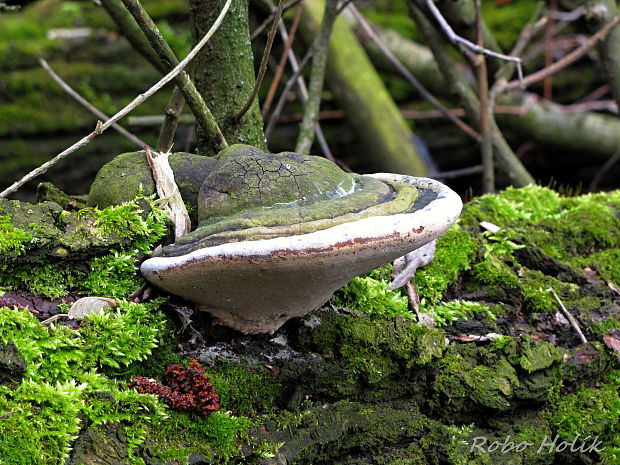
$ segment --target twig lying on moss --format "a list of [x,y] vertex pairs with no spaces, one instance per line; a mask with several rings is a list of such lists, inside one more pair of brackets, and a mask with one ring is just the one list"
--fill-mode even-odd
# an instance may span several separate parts
[[553,296],[560,306],[563,312],[581,339],[582,343],[587,344],[588,342],[580,328],[578,323],[574,317],[568,311],[559,297],[555,291],[552,287],[548,287],[548,290]]
[[109,128],[117,121],[125,116],[142,103],[149,98],[179,74],[204,46],[210,39],[220,26],[231,5],[232,0],[227,0],[218,17],[210,29],[200,41],[179,64],[158,82],[145,92],[141,94],[126,106],[104,123],[98,120],[95,130],[66,149],[44,164],[29,173],[0,193],[0,198],[5,197],[18,189],[27,182],[46,172],[50,168],[63,159],[80,148],[88,144],[96,137]]
[[[53,70],[45,59],[39,57],[39,63],[50,77],[66,92],[75,100],[104,122],[110,118],[91,104],[69,85],[57,74]],[[148,145],[138,137],[132,134],[121,126],[115,123],[111,126],[116,131],[142,148]]]

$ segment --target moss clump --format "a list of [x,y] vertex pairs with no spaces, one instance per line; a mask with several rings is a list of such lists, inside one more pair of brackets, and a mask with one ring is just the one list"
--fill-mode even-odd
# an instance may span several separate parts
[[65,295],[71,290],[90,292],[109,297],[125,297],[139,286],[141,280],[134,262],[139,253],[146,253],[167,231],[165,213],[156,206],[152,198],[140,197],[132,201],[103,209],[85,208],[74,213],[66,212],[52,202],[33,205],[9,201],[0,204],[0,213],[10,213],[11,227],[19,232],[5,236],[13,245],[10,251],[0,256],[0,286],[9,289],[27,290],[33,293],[54,298]]
[[16,228],[10,223],[10,216],[0,216],[0,254],[13,253],[11,254],[20,255],[25,251],[25,246],[32,238],[32,236],[22,229]]
[[415,281],[422,299],[430,304],[438,303],[446,289],[457,280],[462,272],[469,269],[478,252],[479,243],[471,234],[461,229],[457,223],[443,236],[438,239],[434,260],[430,265],[416,273]]

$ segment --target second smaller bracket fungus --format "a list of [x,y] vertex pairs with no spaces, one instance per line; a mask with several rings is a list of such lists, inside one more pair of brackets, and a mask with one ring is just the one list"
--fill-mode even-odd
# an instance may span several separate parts
[[346,173],[326,159],[290,153],[266,154],[252,147],[235,145],[221,152],[216,166],[206,175],[198,195],[199,228],[163,249],[163,256],[150,258],[140,268],[147,279],[163,289],[197,303],[224,324],[246,333],[272,333],[289,319],[305,315],[327,301],[335,291],[351,279],[426,244],[440,235],[457,219],[462,207],[461,199],[446,186],[434,180],[392,174],[358,175]]

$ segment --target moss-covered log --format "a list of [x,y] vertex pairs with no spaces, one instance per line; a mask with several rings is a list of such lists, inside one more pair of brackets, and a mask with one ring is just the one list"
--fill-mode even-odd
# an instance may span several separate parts
[[[191,311],[186,302],[132,304],[120,301],[120,309],[92,316],[71,326],[42,327],[13,289],[0,301],[23,309],[0,308],[0,352],[8,348],[15,367],[0,368],[0,410],[8,434],[0,435],[0,455],[6,464],[17,465],[34,456],[43,464],[54,464],[68,456],[69,463],[190,462],[224,463],[375,464],[387,463],[548,465],[554,463],[619,464],[620,372],[615,342],[620,328],[619,296],[613,290],[620,279],[620,218],[620,192],[565,198],[548,189],[533,186],[475,199],[466,206],[459,224],[438,241],[434,262],[415,275],[424,312],[433,312],[441,328],[426,328],[415,321],[403,292],[387,290],[391,268],[385,267],[352,281],[325,307],[302,319],[292,320],[273,336],[245,336],[215,325],[207,314]],[[124,387],[134,375],[160,379],[164,366],[191,357],[199,359],[220,397],[222,410],[207,416],[172,410],[153,398]],[[5,260],[20,258],[13,252],[44,247],[31,239],[47,240],[47,219],[37,228],[15,214],[3,222]],[[548,290],[551,285],[580,326],[589,342],[584,345]],[[29,264],[41,283],[57,282],[61,262],[46,276],[42,261]],[[34,282],[1,282],[6,287],[35,291]],[[482,220],[503,226],[501,231],[491,234],[479,227]],[[61,216],[55,221],[93,215],[92,209]],[[119,275],[98,275],[99,282],[114,284]],[[106,222],[127,217],[108,209]],[[28,207],[34,211],[49,208],[50,202]],[[165,309],[170,330],[164,329]],[[566,446],[576,439],[576,451]],[[111,295],[104,285],[100,295]]]
[[[348,120],[364,143],[367,150],[365,155],[376,169],[398,173],[417,175],[427,174],[427,168],[413,145],[413,133],[402,116],[361,46],[343,19],[339,18],[335,23],[330,42],[327,69],[327,83],[344,109]],[[301,25],[301,29],[307,43],[311,43],[319,31],[324,4],[322,0],[311,0],[303,3],[304,15]]]

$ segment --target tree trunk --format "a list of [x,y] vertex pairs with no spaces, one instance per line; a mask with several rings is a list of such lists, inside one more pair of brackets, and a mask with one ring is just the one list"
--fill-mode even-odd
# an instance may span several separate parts
[[[266,150],[265,138],[262,128],[263,124],[257,100],[248,111],[238,122],[233,116],[241,110],[251,94],[255,83],[254,65],[248,26],[248,0],[234,0],[221,26],[194,61],[193,75],[196,86],[214,115],[228,144],[243,143]],[[221,11],[226,0],[190,0],[190,14],[192,33],[194,43],[200,40],[210,28]],[[198,130],[198,149],[200,153],[212,155],[216,152],[202,131]]]

